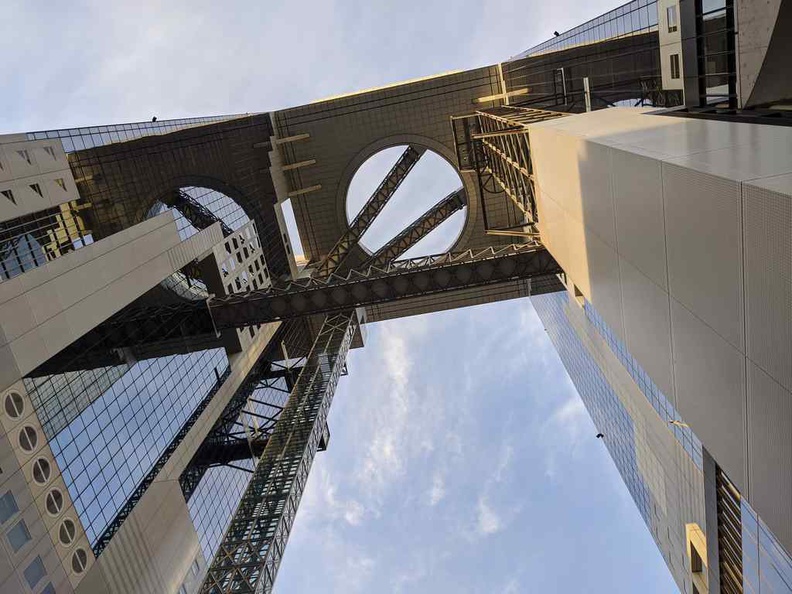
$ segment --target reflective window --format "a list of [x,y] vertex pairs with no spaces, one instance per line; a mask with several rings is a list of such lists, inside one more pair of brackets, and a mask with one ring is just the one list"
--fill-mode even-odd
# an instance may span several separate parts
[[37,556],[23,572],[28,585],[33,589],[47,573],[41,558]]
[[24,520],[20,520],[17,524],[8,531],[7,536],[8,541],[15,553],[22,549],[26,543],[27,543],[31,540],[31,536]]
[[670,54],[670,63],[671,79],[679,79],[680,77],[679,54]]
[[[204,398],[216,381],[216,373],[226,368],[228,362],[224,349],[212,349],[194,353],[149,359],[137,362],[111,384],[103,382],[98,385],[105,389],[97,394],[94,390],[87,394],[75,385],[74,394],[86,396],[68,404],[74,407],[67,416],[72,419],[50,442],[70,495],[89,540],[93,546],[159,458],[196,407]],[[62,402],[56,388],[39,385],[38,389],[52,399],[47,401],[54,411]],[[49,381],[56,383],[62,378],[51,376]]]
[[15,499],[11,491],[7,491],[0,499],[0,524],[4,524],[17,513],[18,513],[19,509]]
[[548,40],[520,54],[515,58],[523,58],[562,50],[577,46],[595,43],[603,40],[649,32],[657,30],[658,18],[657,12],[658,8],[656,0],[648,2],[641,0],[635,0]]
[[677,31],[678,26],[677,17],[677,5],[672,5],[667,7],[666,13],[667,15],[667,25],[669,33]]

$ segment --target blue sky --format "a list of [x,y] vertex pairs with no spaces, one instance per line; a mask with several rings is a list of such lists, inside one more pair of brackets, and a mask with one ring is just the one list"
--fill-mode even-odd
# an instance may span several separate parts
[[[529,303],[523,300],[371,326],[367,348],[350,354],[350,376],[342,380],[331,415],[331,447],[317,458],[279,577],[278,592],[617,592],[668,593],[676,590],[656,549]],[[499,61],[617,5],[605,0],[530,0],[361,2],[336,0],[273,3],[173,1],[36,3],[6,0],[0,25],[0,78],[5,92],[0,95],[0,133],[96,124],[277,109],[327,96],[449,70],[469,68]],[[387,217],[393,220],[410,220],[444,195],[448,180],[430,166]]]

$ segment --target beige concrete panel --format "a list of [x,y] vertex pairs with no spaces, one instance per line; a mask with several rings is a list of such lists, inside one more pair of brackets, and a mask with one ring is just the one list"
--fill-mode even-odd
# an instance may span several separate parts
[[715,150],[706,150],[682,157],[669,158],[668,162],[693,170],[738,181],[742,181],[784,174],[792,172],[792,132],[786,127],[758,126],[749,126],[757,137],[749,144],[739,144]]
[[644,274],[661,287],[667,288],[666,252],[662,189],[661,166],[658,160],[614,148],[612,153],[614,197],[617,239],[620,255],[628,260]]
[[566,221],[567,215],[559,205],[543,188],[539,187],[537,195],[537,207],[540,219],[539,226],[542,239],[544,244],[564,270],[572,274],[569,250],[569,245],[566,238]]
[[742,221],[740,188],[738,183],[719,177],[688,169],[681,166],[664,163],[662,167],[669,282],[670,294],[739,350],[744,350],[742,255]]
[[623,318],[621,288],[619,269],[618,256],[615,250],[603,242],[586,228],[585,244],[588,267],[588,280],[590,285],[589,294],[583,287],[578,286],[588,298],[619,339],[623,341],[625,336]]
[[792,548],[792,394],[777,383],[753,363],[748,362],[748,434],[749,442],[750,498],[751,504],[787,549]]
[[[32,370],[99,323],[129,303],[205,250],[206,235],[215,236],[220,232],[214,226],[180,242],[171,213],[164,213],[156,218],[156,225],[142,224],[149,231],[141,234],[139,229],[127,234],[128,242],[114,247],[117,237],[105,244],[103,240],[66,255],[46,265],[3,283],[11,285],[7,295],[11,298],[0,305],[0,318],[11,349],[5,352],[13,357],[13,366],[7,365],[9,370],[17,369],[22,375]],[[46,276],[49,264],[57,265],[60,274]],[[26,288],[25,278],[29,274],[33,275],[27,279],[28,290],[14,299],[13,294]],[[28,307],[27,313],[20,310],[26,302]],[[20,325],[24,323],[29,324],[26,332]],[[39,284],[29,289],[31,281]]]
[[596,233],[598,237],[612,248],[616,248],[615,216],[611,178],[611,148],[603,145],[591,142],[582,141],[578,145],[577,161],[578,165],[578,174],[580,186],[578,192],[581,202],[582,220],[587,228]]
[[671,402],[675,401],[673,378],[669,295],[623,258],[620,258],[620,269],[625,329],[625,342],[629,351],[639,362],[655,383]]
[[[178,481],[152,483],[138,505],[97,561],[109,586],[108,592],[114,594],[148,594],[175,593],[182,582],[199,550],[198,536],[194,528],[185,502]],[[89,590],[80,588],[79,593],[95,594]]]
[[788,390],[792,390],[792,174],[760,182],[746,183],[742,185],[744,214],[745,260],[746,339],[746,352],[749,358]]
[[742,354],[676,300],[671,299],[672,334],[674,361],[674,378],[679,412],[705,446],[743,493],[748,493],[745,451],[747,437],[745,433],[745,404],[746,394],[745,359]]

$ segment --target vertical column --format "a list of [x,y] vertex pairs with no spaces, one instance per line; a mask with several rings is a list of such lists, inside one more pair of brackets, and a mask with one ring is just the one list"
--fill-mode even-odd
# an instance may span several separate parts
[[357,312],[349,312],[327,316],[285,407],[261,457],[251,480],[209,570],[201,591],[205,594],[271,592],[313,459],[323,434],[327,416],[352,338],[358,325]]

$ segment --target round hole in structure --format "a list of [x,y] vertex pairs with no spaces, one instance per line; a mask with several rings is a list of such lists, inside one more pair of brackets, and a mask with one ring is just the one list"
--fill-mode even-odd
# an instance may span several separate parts
[[58,489],[52,489],[47,495],[45,499],[45,505],[48,513],[53,516],[59,515],[63,508],[64,504],[64,498],[62,492]]
[[38,435],[36,430],[31,426],[24,426],[20,431],[18,439],[19,445],[23,451],[30,453],[34,451],[38,443]]
[[[228,195],[210,188],[194,186],[185,186],[170,191],[161,197],[148,211],[148,218],[156,216],[170,209],[172,210],[180,237],[184,240],[219,221],[222,225],[224,235],[238,231],[251,220],[240,205]],[[190,300],[202,300],[209,296],[205,283],[194,269],[187,272],[177,271],[164,280],[160,285],[182,298]]]
[[15,391],[11,391],[6,396],[4,400],[4,408],[6,413],[10,418],[15,419],[19,418],[24,413],[24,401],[21,395]]
[[73,543],[76,535],[76,528],[75,524],[72,520],[67,518],[60,525],[58,533],[58,537],[61,544],[68,546]]
[[[426,150],[404,179],[361,238],[361,244],[369,253],[375,253],[450,195],[463,188],[463,183],[455,167],[438,154],[430,150]],[[348,223],[352,223],[407,149],[406,144],[381,150],[370,157],[359,167],[351,181],[346,198],[346,211]],[[461,205],[448,214],[440,223],[403,253],[397,255],[397,259],[403,259],[441,253],[449,250],[462,232],[467,214],[467,208],[463,191]],[[425,150],[417,145],[412,145],[414,149]]]
[[33,464],[32,471],[33,480],[40,485],[45,485],[49,480],[51,476],[51,466],[48,460],[44,458],[37,458]]
[[71,562],[72,568],[75,573],[80,574],[84,572],[87,566],[88,558],[86,551],[82,548],[77,548],[73,554]]

